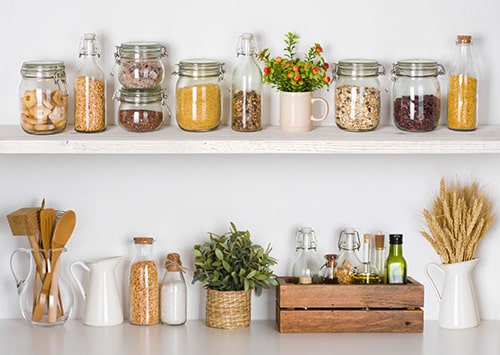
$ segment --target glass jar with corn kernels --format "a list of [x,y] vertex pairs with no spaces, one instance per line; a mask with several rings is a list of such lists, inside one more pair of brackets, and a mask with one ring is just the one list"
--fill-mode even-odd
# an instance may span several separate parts
[[215,130],[220,124],[222,119],[222,104],[223,100],[222,89],[222,83],[224,71],[224,64],[216,60],[204,59],[192,59],[190,60],[184,60],[177,64],[177,70],[173,73],[179,76],[176,86],[176,119],[180,128],[186,131],[199,132]]
[[19,90],[20,98],[20,110],[21,126],[24,131],[31,134],[43,135],[61,132],[66,128],[67,122],[68,100],[68,88],[66,83],[65,68],[64,62],[60,61],[29,61],[23,63],[21,70],[22,79]]
[[378,126],[380,119],[381,100],[379,76],[384,75],[385,73],[384,67],[374,60],[354,59],[340,60],[335,66],[334,70],[336,83],[335,86],[335,118],[337,126],[342,129],[355,132],[373,130]]

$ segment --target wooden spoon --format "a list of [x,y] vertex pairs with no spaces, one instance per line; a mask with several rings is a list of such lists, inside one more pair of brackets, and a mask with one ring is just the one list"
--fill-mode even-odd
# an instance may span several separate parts
[[48,273],[50,262],[49,250],[51,247],[51,242],[56,214],[55,209],[50,208],[40,210],[40,225],[41,243],[46,263],[46,270]]
[[[32,319],[35,321],[40,321],[43,316],[45,306],[49,297],[49,290],[50,290],[53,278],[53,271],[63,250],[73,231],[76,223],[76,214],[72,210],[64,212],[64,213],[57,222],[54,231],[51,244],[52,254],[50,262],[50,270],[45,276],[39,298],[34,310]],[[54,313],[56,310],[56,306],[55,302],[51,302]],[[51,310],[49,306],[49,314]]]

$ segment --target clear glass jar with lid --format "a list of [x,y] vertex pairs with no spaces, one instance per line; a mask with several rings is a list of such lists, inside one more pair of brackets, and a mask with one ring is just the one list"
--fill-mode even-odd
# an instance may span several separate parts
[[370,131],[374,129],[378,126],[380,119],[381,100],[379,76],[385,75],[385,68],[375,60],[354,59],[340,60],[335,66],[334,71],[336,83],[335,88],[335,118],[337,126],[342,129],[349,131]]
[[116,47],[115,55],[115,63],[119,66],[118,73],[118,80],[123,87],[138,89],[159,87],[164,79],[164,65],[162,59],[168,55],[165,46],[156,42],[126,42]]
[[417,59],[411,59],[407,60],[401,60],[393,64],[392,75],[392,113],[395,125],[402,130],[416,132],[421,132],[430,131],[436,128],[439,123],[441,103],[440,86],[438,76],[445,74],[445,70],[442,65],[433,60]]
[[134,132],[148,132],[156,130],[160,128],[164,120],[164,116],[169,112],[166,102],[166,97],[165,90],[160,88],[138,89],[123,88],[115,92],[114,98],[120,102],[118,106],[118,112],[117,116],[120,127],[127,131]]
[[68,88],[66,82],[65,66],[63,61],[30,61],[22,63],[21,71],[22,79],[19,91],[20,96],[21,126],[24,131],[28,133],[41,135],[57,133],[62,131],[66,128],[67,122],[68,100]]
[[222,84],[224,73],[224,63],[215,60],[207,59],[191,59],[189,60],[184,60],[177,64],[174,74],[178,74],[179,77],[176,84],[176,119],[179,126],[182,130],[196,132],[209,131],[215,129],[220,125],[222,118],[222,105],[223,101],[222,88]]

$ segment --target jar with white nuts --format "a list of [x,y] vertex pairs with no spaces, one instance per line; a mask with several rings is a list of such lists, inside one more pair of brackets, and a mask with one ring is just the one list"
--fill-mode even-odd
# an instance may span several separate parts
[[152,256],[152,247],[154,240],[152,237],[134,237],[135,255],[131,262],[129,286],[130,308],[129,322],[134,325],[151,325],[156,324],[160,321],[158,271],[157,266]]
[[19,92],[20,96],[21,126],[24,131],[28,133],[41,135],[57,133],[62,131],[66,128],[67,122],[68,98],[68,88],[66,83],[65,66],[63,61],[29,61],[23,63],[21,70],[22,79]]
[[334,76],[336,81],[335,88],[335,118],[337,126],[342,129],[349,131],[370,131],[374,129],[378,126],[380,119],[380,112],[381,104],[379,76],[384,75],[385,73],[384,67],[374,60],[355,59],[341,60],[335,65],[334,72]]

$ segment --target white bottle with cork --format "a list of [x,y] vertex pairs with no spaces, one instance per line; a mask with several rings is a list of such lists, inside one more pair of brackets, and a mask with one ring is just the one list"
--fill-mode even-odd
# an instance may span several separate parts
[[186,322],[187,314],[187,306],[186,308],[187,298],[186,285],[183,273],[183,269],[179,254],[177,253],[169,253],[166,260],[165,267],[166,268],[160,291],[161,295],[161,322],[168,325],[181,325]]

